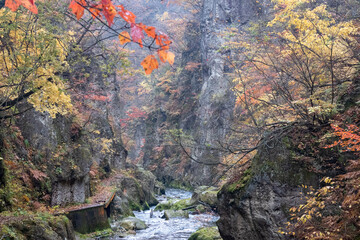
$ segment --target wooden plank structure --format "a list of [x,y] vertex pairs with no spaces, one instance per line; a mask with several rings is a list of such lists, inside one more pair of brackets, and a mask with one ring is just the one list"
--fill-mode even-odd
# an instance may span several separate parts
[[105,229],[110,227],[108,219],[110,216],[110,205],[115,196],[115,193],[112,193],[109,199],[107,199],[104,203],[100,204],[101,203],[95,204],[87,205],[74,209],[66,211],[66,216],[71,220],[75,230],[76,231],[83,234],[92,232]]

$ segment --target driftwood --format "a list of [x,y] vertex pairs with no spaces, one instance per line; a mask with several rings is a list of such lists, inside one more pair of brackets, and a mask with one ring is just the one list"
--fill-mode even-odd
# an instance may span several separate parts
[[196,206],[198,205],[192,205],[194,206],[190,206],[182,209],[180,210],[188,210],[194,208],[198,207]]

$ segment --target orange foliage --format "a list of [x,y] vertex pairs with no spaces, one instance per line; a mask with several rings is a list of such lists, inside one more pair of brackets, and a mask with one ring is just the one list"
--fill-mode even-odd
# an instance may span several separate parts
[[[76,16],[78,20],[81,19],[84,14],[84,10],[85,10],[83,6],[87,5],[86,4],[85,0],[77,0],[79,1],[72,0],[69,6],[69,7],[72,11],[75,16],[76,14]],[[98,9],[97,7],[96,9]]]
[[151,72],[155,69],[157,69],[159,65],[157,60],[156,59],[154,55],[150,55],[146,57],[141,63],[141,64],[143,67],[146,74],[151,74]]
[[16,11],[20,5],[24,6],[26,8],[32,12],[32,13],[37,14],[38,12],[36,5],[34,4],[34,0],[6,0],[5,2],[5,6],[9,8],[13,11]]
[[334,143],[327,146],[324,148],[330,148],[336,146],[341,146],[344,151],[347,151],[356,152],[360,151],[360,128],[352,124],[350,124],[346,126],[347,130],[342,128],[335,124],[331,124],[332,129],[333,128],[335,135],[339,137],[341,139],[339,140],[334,142]]
[[[125,31],[119,34],[119,40],[121,44],[124,44],[132,41],[139,44],[140,47],[143,47],[144,32],[153,40],[151,44],[147,46],[151,49],[154,42],[159,45],[158,49],[162,50],[161,54],[159,53],[160,60],[163,62],[168,62],[172,65],[174,62],[175,55],[172,53],[167,51],[171,42],[167,36],[161,32],[157,33],[155,27],[145,25],[141,23],[136,23],[136,15],[130,11],[126,10],[123,5],[114,5],[112,0],[102,0],[99,2],[94,2],[83,0],[71,0],[69,7],[78,20],[83,17],[85,10],[88,10],[91,14],[93,18],[98,18],[104,16],[108,23],[109,27],[114,23],[114,19],[118,15],[126,22],[131,25],[130,30],[130,34]],[[21,5],[28,9],[36,15],[38,11],[34,2],[34,0],[6,0],[5,5],[13,11],[16,11],[19,7]],[[158,68],[158,62],[153,55],[148,55],[141,64],[144,68],[146,74],[150,74],[153,70]]]
[[119,37],[120,44],[124,44],[128,42],[131,42],[131,39],[129,33],[125,31],[124,31],[120,33],[118,37]]
[[171,66],[172,64],[173,66],[175,55],[173,53],[168,51],[159,49],[158,52],[159,57],[162,62],[165,63],[167,60]]

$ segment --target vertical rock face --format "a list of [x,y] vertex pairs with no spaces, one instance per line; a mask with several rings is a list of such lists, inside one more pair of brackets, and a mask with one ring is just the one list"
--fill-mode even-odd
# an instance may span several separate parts
[[[80,100],[82,105],[90,106],[88,109],[79,107],[78,111],[89,117],[85,120],[84,127],[79,124],[82,120],[76,119],[80,117],[74,115],[66,116],[58,116],[53,119],[47,114],[37,112],[33,110],[28,111],[18,117],[16,123],[28,145],[36,151],[27,154],[25,149],[24,156],[31,156],[32,162],[49,176],[51,180],[51,205],[62,205],[67,203],[78,202],[83,203],[86,198],[90,196],[90,179],[89,174],[91,166],[95,163],[102,168],[105,173],[109,173],[113,169],[120,169],[124,167],[127,153],[122,144],[121,139],[120,126],[116,119],[120,118],[123,103],[119,100],[118,93],[118,84],[114,76],[104,78],[98,62],[90,56],[91,62],[85,71],[90,74],[83,83],[71,87],[77,91],[74,95],[73,104],[76,105]],[[108,101],[97,101],[93,99],[76,99],[80,94],[84,95],[91,91],[103,94],[107,93]],[[82,64],[78,64],[82,66],[73,66],[74,70],[74,75],[70,77],[75,83],[77,79],[83,79],[81,71],[77,72],[77,68],[83,68]],[[106,145],[106,151],[104,151],[104,146],[103,141]],[[24,102],[24,109],[28,107]]]
[[[144,135],[138,134],[146,139],[145,150],[143,161],[144,167],[157,165],[156,174],[167,181],[175,180],[189,182],[193,185],[206,185],[211,184],[218,171],[216,163],[220,161],[222,157],[221,152],[212,150],[210,146],[218,146],[216,142],[225,140],[231,124],[235,98],[231,89],[232,82],[227,76],[232,70],[226,61],[229,52],[221,47],[225,41],[221,33],[230,27],[242,28],[252,21],[264,16],[267,9],[262,1],[242,0],[202,0],[202,10],[195,16],[196,20],[188,23],[185,39],[187,49],[182,54],[181,72],[177,80],[180,93],[176,100],[171,99],[176,103],[179,114],[175,115],[161,107],[157,112],[151,113],[147,121]],[[196,145],[192,147],[190,156],[197,161],[188,161],[185,165],[181,156],[184,155],[181,150],[164,145],[161,157],[154,157],[154,149],[161,146],[163,136],[159,136],[158,131],[166,125],[171,129],[175,128],[182,129],[183,133],[196,141]],[[201,67],[190,70],[186,68],[188,63],[201,63]],[[158,164],[165,158],[169,161]]]
[[272,138],[273,140],[267,142],[260,147],[256,155],[251,162],[251,167],[235,180],[226,183],[218,194],[218,210],[220,218],[217,223],[223,240],[249,240],[272,239],[287,239],[287,236],[279,233],[280,228],[285,229],[290,218],[290,207],[297,207],[307,201],[304,194],[307,190],[301,187],[303,185],[316,189],[319,187],[320,181],[324,176],[335,176],[344,171],[343,163],[338,161],[339,155],[320,147],[317,138],[314,138],[314,131],[310,130],[305,127],[297,127],[281,139]]
[[[226,60],[229,53],[221,48],[225,41],[221,33],[230,27],[236,27],[240,28],[263,14],[263,9],[260,4],[249,0],[204,0],[201,18],[201,24],[200,53],[203,67],[202,76],[202,83],[196,110],[195,139],[199,139],[200,147],[195,149],[193,156],[203,162],[212,164],[220,161],[222,156],[219,152],[208,149],[204,146],[212,145],[216,146],[218,141],[223,141],[228,133],[231,122],[235,98],[231,90],[231,81],[226,74],[232,71]],[[191,168],[192,181],[198,184],[211,184],[212,180],[216,174],[215,166],[193,163]]]
[[314,185],[317,181],[317,177],[306,170],[306,166],[302,166],[291,157],[291,151],[282,145],[279,145],[272,149],[263,148],[255,158],[250,169],[236,182],[230,183],[224,186],[218,195],[219,201],[218,207],[220,218],[217,224],[219,228],[222,238],[226,240],[249,240],[272,239],[284,239],[284,235],[278,233],[279,228],[284,226],[287,219],[287,211],[293,205],[299,204],[301,190],[298,184]]

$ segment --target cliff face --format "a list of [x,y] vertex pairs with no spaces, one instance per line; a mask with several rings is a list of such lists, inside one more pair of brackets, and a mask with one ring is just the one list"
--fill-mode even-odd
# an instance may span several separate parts
[[[229,27],[241,27],[246,25],[252,20],[256,20],[265,14],[263,5],[254,1],[204,0],[201,4],[201,11],[194,16],[195,20],[188,23],[185,36],[186,48],[181,57],[181,71],[176,81],[180,93],[175,100],[170,98],[177,105],[177,113],[174,114],[163,106],[159,106],[158,111],[151,113],[146,124],[146,134],[140,135],[146,139],[144,148],[145,152],[143,162],[145,167],[150,167],[166,158],[168,161],[157,167],[157,175],[167,181],[175,180],[189,182],[193,185],[211,184],[218,172],[216,164],[223,158],[220,152],[212,149],[217,146],[218,141],[223,141],[228,133],[232,118],[235,98],[231,89],[232,84],[226,75],[233,70],[227,65],[226,60],[229,52],[223,50],[222,46],[225,41],[221,33]],[[194,160],[190,161],[179,149],[166,146],[159,156],[154,156],[154,148],[162,146],[165,137],[159,133],[163,127],[182,129],[184,136],[195,140],[188,152]],[[199,67],[192,69],[186,68],[191,63],[198,63]]]
[[290,217],[290,208],[305,203],[304,193],[306,189],[302,188],[301,185],[311,186],[315,189],[319,187],[320,181],[324,176],[328,176],[332,177],[344,171],[343,163],[338,162],[339,156],[318,146],[319,142],[314,136],[321,136],[321,132],[325,129],[319,131],[311,130],[305,127],[296,127],[279,139],[272,140],[263,145],[259,148],[258,152],[251,162],[251,166],[236,179],[234,179],[224,185],[222,189],[218,194],[219,203],[218,208],[220,218],[217,224],[219,228],[222,238],[226,240],[235,240],[282,239],[286,239],[285,235],[279,233],[280,228],[285,229]]
[[[36,201],[48,200],[52,205],[62,205],[75,202],[82,203],[91,195],[90,178],[89,172],[92,166],[98,166],[103,175],[107,175],[111,170],[124,168],[127,153],[122,144],[119,123],[113,119],[118,119],[123,103],[118,99],[117,83],[114,76],[104,77],[97,60],[89,57],[90,63],[85,69],[83,64],[73,65],[73,70],[66,78],[71,79],[72,85],[70,90],[73,97],[74,114],[67,116],[59,116],[52,118],[47,114],[40,113],[34,110],[29,110],[15,118],[15,123],[20,143],[13,150],[14,160],[21,158],[25,169],[23,174],[34,181],[33,185],[29,182],[28,188],[33,188],[29,185],[37,186],[42,185],[36,181],[36,171],[40,171],[41,180],[47,179],[45,190],[39,190],[39,199],[32,199]],[[13,158],[10,154],[6,155],[9,150],[4,145],[0,150],[3,156]],[[105,91],[107,97],[105,101],[96,99],[97,96],[101,96]],[[79,82],[83,77],[84,71],[90,75],[87,79]],[[84,92],[93,92],[99,95],[84,95]],[[29,107],[25,102],[21,107],[25,109]],[[2,136],[4,142],[8,141],[7,136]],[[9,134],[2,131],[4,135]]]
[[[220,161],[222,156],[218,151],[211,150],[205,146],[217,146],[217,143],[223,141],[228,133],[232,118],[232,114],[234,107],[234,96],[231,90],[231,80],[225,75],[233,70],[226,64],[226,57],[229,53],[223,50],[224,39],[221,33],[231,26],[236,26],[240,27],[256,17],[258,13],[258,6],[252,1],[224,1],[204,0],[201,16],[200,34],[200,54],[203,68],[201,75],[202,81],[198,100],[195,111],[196,121],[194,138],[198,140],[199,147],[194,149],[193,153],[193,157],[203,162],[212,164]],[[211,184],[212,180],[217,173],[216,167],[209,165],[205,165],[191,162],[191,174],[194,176],[193,181],[198,184]]]

